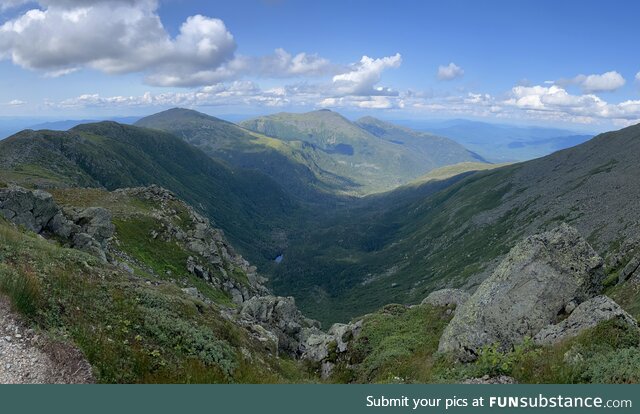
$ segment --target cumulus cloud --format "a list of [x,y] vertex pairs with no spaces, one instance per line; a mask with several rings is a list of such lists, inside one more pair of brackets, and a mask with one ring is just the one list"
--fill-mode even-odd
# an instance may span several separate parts
[[464,74],[464,70],[452,62],[445,66],[442,65],[438,67],[437,78],[440,80],[447,81],[462,77]]
[[568,80],[562,80],[557,83],[561,86],[568,84],[575,84],[579,85],[583,92],[586,93],[609,92],[614,91],[625,85],[626,81],[617,71],[610,71],[602,74],[580,75]]
[[367,56],[363,56],[359,62],[350,66],[348,71],[332,76],[333,84],[338,94],[348,96],[393,96],[399,94],[388,87],[376,86],[381,80],[382,72],[389,68],[396,68],[401,65],[402,59],[400,54],[396,53],[395,55],[376,59]]
[[576,122],[592,122],[596,119],[608,119],[622,121],[632,121],[640,119],[640,100],[629,100],[616,104],[607,102],[594,94],[573,95],[561,87],[556,85],[549,87],[537,85],[530,87],[515,86],[511,92],[511,97],[503,102],[506,105],[519,108],[531,112],[537,112],[543,117],[562,118]]
[[256,63],[259,68],[258,74],[265,76],[276,77],[305,76],[316,76],[325,74],[334,69],[334,66],[327,59],[320,57],[316,54],[299,53],[294,56],[283,49],[279,48],[271,55],[256,59],[249,59],[252,63]]
[[[222,20],[200,15],[188,17],[175,37],[170,37],[157,14],[157,0],[39,0],[41,8],[29,10],[23,14],[0,25],[0,58],[9,59],[15,64],[28,69],[44,71],[47,76],[61,76],[88,67],[111,74],[142,72],[146,74],[145,83],[157,86],[174,86],[185,87],[206,85],[239,78],[247,75],[279,78],[309,76],[337,73],[336,66],[320,56],[303,52],[294,55],[282,49],[276,49],[272,55],[253,57],[236,55],[236,42]],[[20,0],[11,0],[14,5]]]
[[7,105],[12,106],[21,106],[26,104],[26,102],[21,100],[20,100],[15,99],[8,102]]
[[166,32],[156,12],[156,1],[132,0],[103,1],[93,0],[85,2],[66,0],[42,0],[43,9],[33,9],[0,26],[0,57],[11,59],[15,64],[29,69],[42,70],[53,76],[64,75],[86,66],[111,74],[145,71],[150,71],[150,82],[159,79],[158,83],[170,84],[172,80],[179,79],[181,84],[196,83],[203,72],[219,67],[233,57],[236,47],[235,41],[221,20],[198,15],[189,17],[182,25],[177,36],[172,39]]
[[640,82],[640,72],[638,72],[637,74],[636,72],[635,78],[636,82]]

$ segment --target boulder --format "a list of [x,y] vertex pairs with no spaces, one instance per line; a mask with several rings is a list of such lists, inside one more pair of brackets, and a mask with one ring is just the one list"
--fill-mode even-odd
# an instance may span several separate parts
[[536,344],[541,345],[551,345],[576,336],[585,330],[594,327],[602,322],[617,319],[638,330],[637,321],[619,306],[615,301],[604,295],[600,295],[584,302],[577,306],[573,312],[564,320],[559,323],[546,326],[535,335],[533,339]]
[[301,350],[302,359],[308,360],[314,362],[320,362],[329,357],[329,346],[335,339],[334,337],[316,328],[308,328],[303,331],[300,352]]
[[106,247],[107,242],[113,235],[115,231],[115,227],[112,222],[112,216],[110,211],[101,207],[90,207],[83,209],[72,209],[70,208],[65,211],[74,223],[81,228],[81,232],[87,234],[100,244],[102,247]]
[[458,307],[467,302],[470,297],[470,294],[463,290],[459,289],[442,289],[430,293],[421,303],[423,305],[427,304],[433,306],[447,306],[454,305]]
[[300,347],[302,330],[306,327],[312,327],[315,322],[305,318],[296,306],[295,301],[293,297],[281,297],[269,295],[265,296],[255,296],[243,302],[240,311],[240,318],[250,322],[259,324],[277,335],[279,348],[282,351],[294,355],[298,354]]
[[489,278],[484,281],[466,303],[460,306],[440,339],[439,352],[453,352],[462,361],[474,360],[485,345],[498,344],[502,350],[507,350],[527,337],[533,337],[545,326],[557,322],[564,312],[566,305],[573,301],[580,303],[599,293],[604,275],[602,268],[603,260],[573,227],[563,224],[551,231],[528,237],[517,244],[498,266]]
[[620,272],[618,278],[618,283],[620,284],[631,278],[635,274],[637,274],[640,269],[640,254],[639,254],[631,258],[631,259]]
[[4,217],[12,222],[36,233],[41,233],[54,216],[59,212],[58,208],[50,194],[40,190],[31,191],[17,186],[11,186],[7,188],[0,189],[0,212]]

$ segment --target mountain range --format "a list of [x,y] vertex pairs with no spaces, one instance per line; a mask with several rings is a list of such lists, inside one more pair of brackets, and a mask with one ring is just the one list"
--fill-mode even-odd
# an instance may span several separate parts
[[[397,378],[402,382],[451,381],[507,374],[519,381],[578,382],[616,381],[605,373],[623,363],[611,355],[638,355],[637,319],[640,315],[638,186],[640,125],[599,135],[583,143],[527,162],[494,164],[450,139],[367,117],[352,122],[332,111],[270,115],[235,124],[189,110],[173,109],[138,120],[134,126],[110,122],[82,124],[65,131],[25,130],[0,142],[0,236],[3,240],[0,286],[28,321],[54,336],[61,328],[89,361],[98,381],[111,382],[272,382],[287,381],[374,382]],[[507,320],[527,318],[535,345],[505,334],[512,326],[474,326],[471,320],[481,312]],[[477,303],[492,303],[494,297],[509,298],[508,286],[524,298],[512,308],[477,308]],[[455,354],[468,340],[463,333],[482,329],[485,335],[495,334],[498,342],[472,342],[461,355]],[[521,286],[548,293],[545,301],[526,297]],[[580,352],[584,365],[563,357],[569,352]],[[557,283],[579,276],[578,286]],[[633,373],[622,375],[625,381],[637,381]],[[596,322],[583,315],[602,315]]]

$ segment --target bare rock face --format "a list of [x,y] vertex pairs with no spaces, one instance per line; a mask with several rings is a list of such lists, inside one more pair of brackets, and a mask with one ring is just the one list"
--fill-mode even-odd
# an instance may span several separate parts
[[462,305],[468,301],[471,295],[465,291],[461,289],[442,289],[430,293],[421,303],[423,305],[427,304],[433,306],[447,306],[454,305],[458,307]]
[[536,344],[541,345],[551,345],[576,336],[585,330],[594,327],[602,322],[617,319],[638,330],[638,324],[636,320],[619,306],[616,302],[604,295],[600,295],[584,302],[577,306],[573,312],[564,320],[557,324],[549,325],[545,327],[535,335],[533,339]]
[[460,360],[474,360],[483,346],[498,343],[503,350],[507,350],[527,337],[533,337],[544,327],[557,321],[571,302],[579,304],[599,293],[604,275],[602,268],[603,260],[573,227],[563,224],[551,231],[526,238],[513,248],[489,278],[485,280],[467,302],[458,308],[454,317],[442,335],[439,346],[440,352],[453,352]]

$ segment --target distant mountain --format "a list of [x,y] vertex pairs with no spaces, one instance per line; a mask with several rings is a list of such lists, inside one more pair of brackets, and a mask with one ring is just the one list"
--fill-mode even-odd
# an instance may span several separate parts
[[338,211],[330,220],[320,222],[292,241],[281,263],[272,269],[272,282],[277,293],[295,295],[305,313],[325,321],[346,320],[390,302],[416,303],[434,289],[453,286],[474,287],[489,274],[499,260],[521,237],[547,230],[564,221],[577,228],[610,264],[610,276],[616,280],[617,273],[629,260],[640,240],[640,211],[636,201],[640,196],[640,124],[617,131],[603,134],[583,144],[534,160],[450,178],[438,188],[439,181],[428,181],[409,190],[405,188],[361,200],[350,208]]
[[328,110],[319,110],[302,114],[283,113],[252,119],[239,123],[242,127],[285,141],[304,141],[328,155],[337,162],[332,165],[320,165],[325,169],[339,176],[348,178],[361,185],[364,193],[388,190],[408,182],[433,169],[446,165],[469,161],[483,161],[480,157],[451,140],[414,131],[370,118],[364,118],[357,122],[352,122],[335,112]]
[[134,124],[141,117],[114,117],[116,118],[100,119],[70,120],[53,121],[35,124],[28,127],[29,129],[38,130],[48,130],[65,131],[79,125],[104,121],[104,120],[109,121],[117,122],[121,124]]
[[[451,139],[437,136],[414,130],[387,122],[368,116],[359,119],[354,123],[371,134],[386,141],[403,146],[412,153],[419,154],[431,165],[437,165],[442,166],[458,164],[465,161],[460,161],[461,155],[462,147],[454,144]],[[481,156],[472,153],[470,158],[474,158],[476,162],[487,162]],[[464,152],[464,156],[469,156],[468,152]]]
[[566,130],[553,128],[532,127],[497,124],[466,120],[451,120],[438,122],[418,121],[398,121],[407,126],[450,138],[461,144],[492,162],[500,162],[523,161],[547,155],[555,151],[571,147],[582,143],[590,139],[593,135]]
[[332,197],[337,193],[358,193],[359,186],[347,178],[338,176],[323,168],[336,169],[336,162],[329,156],[311,145],[301,141],[284,141],[251,131],[234,124],[193,110],[175,108],[143,118],[136,122],[137,126],[152,128],[172,133],[192,145],[196,146],[212,157],[238,168],[257,170],[271,177],[289,193],[302,201],[317,202]]
[[274,256],[286,241],[281,234],[295,219],[298,209],[295,202],[272,179],[258,172],[245,170],[233,170],[180,139],[168,133],[110,122],[102,122],[77,126],[66,132],[25,130],[0,142],[0,180],[30,187],[94,187],[112,189],[156,184],[171,190],[198,208],[224,230],[237,247],[257,259]]
[[31,125],[38,123],[43,122],[43,118],[24,117],[20,117],[0,116],[0,140],[1,140],[22,130],[27,128]]

